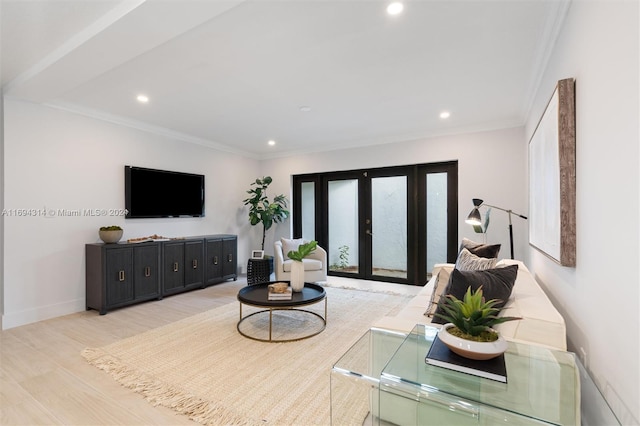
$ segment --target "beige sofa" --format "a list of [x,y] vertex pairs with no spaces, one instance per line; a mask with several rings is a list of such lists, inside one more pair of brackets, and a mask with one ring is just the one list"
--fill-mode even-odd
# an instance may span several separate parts
[[[503,315],[521,317],[521,320],[506,322],[495,327],[507,340],[545,346],[555,349],[566,350],[566,328],[564,320],[535,280],[529,270],[522,262],[513,260],[502,260],[497,263],[497,267],[518,264],[518,272],[511,296],[501,313]],[[417,324],[431,324],[431,318],[425,314],[430,304],[431,297],[434,287],[441,289],[446,286],[446,282],[454,264],[437,264],[434,269],[432,278],[416,296],[395,316],[386,316],[374,323],[374,327],[405,332],[409,332]],[[439,276],[441,281],[436,286]],[[433,326],[440,327],[439,323]]]

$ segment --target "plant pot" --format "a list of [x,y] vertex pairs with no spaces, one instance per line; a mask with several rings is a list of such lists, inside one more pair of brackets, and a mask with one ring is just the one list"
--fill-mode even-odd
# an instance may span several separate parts
[[123,230],[100,230],[99,232],[99,236],[101,240],[105,243],[115,243],[119,242],[122,237],[123,233]]
[[301,292],[304,287],[304,263],[297,261],[293,261],[291,265],[291,274],[290,283],[293,292]]
[[508,347],[508,343],[502,336],[498,334],[498,340],[491,342],[480,342],[468,340],[450,334],[447,329],[455,326],[451,323],[447,323],[439,330],[438,335],[439,339],[452,351],[457,354],[466,358],[477,360],[486,360],[494,358],[505,352]]

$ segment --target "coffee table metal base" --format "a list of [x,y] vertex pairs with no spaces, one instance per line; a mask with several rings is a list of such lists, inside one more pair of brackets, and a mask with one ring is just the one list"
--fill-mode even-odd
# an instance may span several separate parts
[[[324,330],[326,326],[327,310],[327,301],[326,293],[323,287],[314,283],[306,283],[300,292],[294,292],[291,296],[291,300],[269,300],[268,296],[270,283],[263,283],[244,287],[238,293],[237,298],[240,303],[240,317],[237,326],[238,332],[245,337],[264,342],[283,342],[299,340],[317,335]],[[313,328],[310,332],[306,334],[304,329],[294,338],[290,339],[274,338],[273,333],[274,319],[273,317],[274,311],[296,311],[304,314],[313,316],[321,320],[321,329]],[[245,320],[259,314],[268,312],[269,318],[269,334],[267,339],[256,337],[254,333],[247,333],[242,331],[241,325]],[[319,303],[324,300],[324,317],[320,314],[302,308]],[[260,311],[252,313],[243,317],[243,304],[261,309]]]
[[[257,341],[268,342],[290,342],[297,341],[312,337],[319,334],[326,328],[327,308],[327,298],[325,297],[322,299],[309,303],[309,305],[317,303],[321,300],[324,300],[324,316],[315,312],[295,307],[273,307],[250,313],[249,315],[243,317],[243,302],[239,302],[240,318],[237,327],[238,332],[243,336]],[[273,311],[285,311],[297,311],[313,315],[322,321],[322,325],[320,329],[303,336],[291,339],[273,339]],[[269,339],[263,339],[249,335],[243,332],[240,327],[245,320],[251,317],[265,312],[269,313]],[[256,305],[246,304],[250,306],[258,306]]]

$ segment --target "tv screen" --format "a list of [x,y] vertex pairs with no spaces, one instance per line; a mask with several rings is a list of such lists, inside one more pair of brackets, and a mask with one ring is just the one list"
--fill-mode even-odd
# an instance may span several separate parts
[[125,166],[125,207],[127,211],[126,218],[190,217],[204,217],[204,175],[168,171],[129,166]]

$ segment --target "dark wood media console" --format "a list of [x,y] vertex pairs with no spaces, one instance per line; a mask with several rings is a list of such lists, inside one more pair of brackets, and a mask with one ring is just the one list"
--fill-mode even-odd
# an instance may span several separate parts
[[220,234],[169,240],[134,243],[125,242],[113,244],[86,244],[86,309],[96,309],[103,315],[113,309],[133,304],[208,286],[231,279],[237,280],[237,235]]

